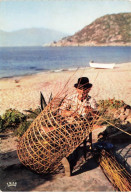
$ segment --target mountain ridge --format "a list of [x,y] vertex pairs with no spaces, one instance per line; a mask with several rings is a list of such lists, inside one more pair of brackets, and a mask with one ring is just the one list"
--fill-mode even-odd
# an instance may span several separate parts
[[57,42],[53,42],[50,46],[125,46],[130,45],[131,47],[131,13],[120,13],[118,14],[108,14],[98,18],[90,24],[86,26],[81,30],[75,33],[74,35],[66,37],[61,40]]
[[57,31],[49,29],[43,28],[25,28],[27,29],[22,29],[9,32],[1,30],[0,31],[0,46],[3,47],[20,46],[43,46],[45,44],[49,44],[55,40],[57,41],[64,37],[65,36],[67,36],[67,34]]

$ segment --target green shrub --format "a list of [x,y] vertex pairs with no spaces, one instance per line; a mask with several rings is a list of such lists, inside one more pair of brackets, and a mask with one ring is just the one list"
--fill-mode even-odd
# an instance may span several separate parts
[[17,110],[13,109],[8,109],[8,111],[7,109],[5,113],[2,117],[3,122],[3,126],[4,128],[11,127],[16,127],[22,122],[26,119],[26,116],[22,113]]
[[98,104],[98,108],[99,114],[100,116],[101,114],[102,118],[99,122],[100,126],[101,125],[109,124],[105,121],[107,121],[115,125],[117,125],[121,123],[122,121],[118,118],[116,119],[114,115],[115,113],[115,111],[120,110],[118,109],[122,107],[126,104],[121,100],[115,100],[115,98],[111,99],[105,100],[99,100]]
[[25,122],[21,122],[17,129],[15,129],[14,134],[17,136],[21,137],[26,131],[32,122],[30,121],[23,121]]
[[126,104],[122,101],[124,100],[115,100],[115,98],[111,99],[105,100],[99,100],[98,105],[99,105],[99,109],[105,111],[109,108],[114,109],[112,108],[118,109],[124,106]]

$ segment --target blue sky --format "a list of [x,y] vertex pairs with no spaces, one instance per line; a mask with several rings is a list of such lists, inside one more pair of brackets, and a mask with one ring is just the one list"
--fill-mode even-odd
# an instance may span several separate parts
[[52,29],[70,34],[73,34],[92,22],[97,18],[107,14],[119,13],[124,12],[131,12],[131,0],[13,0],[15,1],[9,0],[0,0],[0,30],[11,31],[25,28],[40,27],[45,28]]

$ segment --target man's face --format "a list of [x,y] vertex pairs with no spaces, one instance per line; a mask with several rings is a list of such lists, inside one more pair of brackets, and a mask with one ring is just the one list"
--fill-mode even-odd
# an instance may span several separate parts
[[87,90],[81,89],[76,88],[77,92],[79,95],[80,96],[87,96],[91,88],[85,89]]
[[77,92],[81,97],[83,93],[83,89],[80,89],[76,88]]

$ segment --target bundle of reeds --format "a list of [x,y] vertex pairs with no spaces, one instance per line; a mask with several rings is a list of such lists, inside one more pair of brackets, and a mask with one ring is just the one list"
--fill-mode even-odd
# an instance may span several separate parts
[[83,115],[78,114],[77,109],[74,113],[73,117],[66,117],[62,116],[61,112],[61,108],[62,102],[68,97],[64,96],[64,99],[60,100],[61,98],[55,97],[38,116],[33,122],[29,128],[22,137],[19,142],[17,151],[20,161],[26,166],[39,173],[51,173],[56,171],[61,164],[61,160],[65,157],[69,156],[85,139],[93,129],[93,125],[97,123],[99,117],[94,114],[92,109],[88,109],[86,117],[81,116]]
[[101,167],[107,177],[114,186],[116,189],[116,190],[120,191],[125,192],[131,191],[131,176],[121,164],[116,160],[114,156],[109,153],[105,151],[104,151],[100,153],[102,154],[101,155],[99,160],[100,164]]

